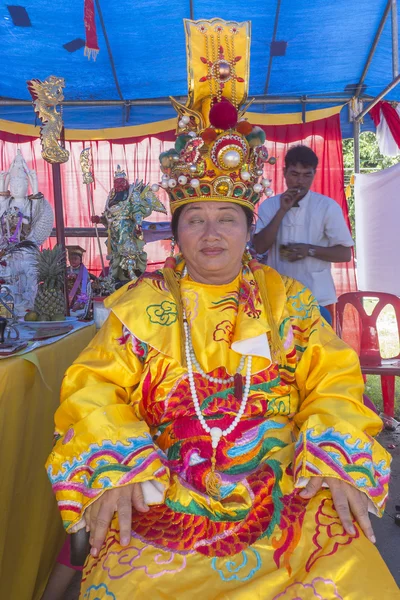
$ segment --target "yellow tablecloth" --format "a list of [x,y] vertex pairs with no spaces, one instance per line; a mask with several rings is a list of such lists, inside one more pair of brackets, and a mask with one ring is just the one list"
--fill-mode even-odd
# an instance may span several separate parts
[[95,334],[95,325],[90,325],[50,345],[38,349],[28,354],[0,361],[0,598],[6,600],[39,600],[42,594],[55,559],[64,539],[63,531],[54,496],[44,468],[44,463],[52,447],[53,419],[59,400],[59,390],[64,372]]

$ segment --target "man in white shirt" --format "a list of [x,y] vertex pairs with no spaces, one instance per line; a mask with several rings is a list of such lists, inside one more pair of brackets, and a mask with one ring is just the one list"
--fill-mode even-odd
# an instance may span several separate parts
[[282,274],[295,278],[311,289],[321,307],[326,307],[333,317],[334,309],[337,298],[331,271],[331,263],[347,262],[351,260],[351,248],[354,244],[340,207],[333,199],[310,190],[318,163],[317,155],[308,146],[300,145],[292,148],[286,153],[284,175],[287,187],[285,192],[264,201],[259,209],[253,244],[257,254],[265,254],[268,250],[267,264]]

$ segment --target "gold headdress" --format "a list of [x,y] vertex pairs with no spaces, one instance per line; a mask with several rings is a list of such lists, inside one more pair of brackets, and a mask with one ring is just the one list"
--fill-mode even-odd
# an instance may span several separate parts
[[[171,98],[172,103],[178,114],[177,140],[174,148],[160,155],[161,168],[163,173],[161,185],[168,192],[172,213],[178,207],[194,201],[230,201],[252,209],[266,190],[269,195],[270,180],[262,177],[264,164],[268,159],[268,151],[263,145],[265,134],[261,128],[252,126],[243,116],[250,103],[245,106],[248,92],[250,49],[250,22],[238,23],[214,19],[210,21],[184,21],[187,47],[188,77],[188,99],[185,106]],[[276,159],[270,158],[268,162],[273,163]]]
[[[186,106],[171,98],[172,103],[178,114],[177,140],[174,148],[160,155],[161,169],[163,173],[161,185],[168,193],[172,213],[179,207],[192,202],[229,201],[253,210],[263,194],[271,195],[270,180],[263,177],[264,163],[275,164],[275,157],[268,158],[268,151],[264,145],[265,133],[261,128],[252,126],[243,116],[251,102],[246,105],[249,80],[250,40],[250,22],[239,23],[213,19],[209,21],[184,21],[186,36],[188,72],[188,98]],[[273,359],[281,364],[285,363],[285,353],[271,309],[262,266],[253,259],[248,263],[257,283],[270,327],[270,340]],[[181,356],[184,361],[185,351],[183,329],[183,311],[175,258],[171,256],[166,259],[163,271],[165,281],[176,302],[181,331]]]

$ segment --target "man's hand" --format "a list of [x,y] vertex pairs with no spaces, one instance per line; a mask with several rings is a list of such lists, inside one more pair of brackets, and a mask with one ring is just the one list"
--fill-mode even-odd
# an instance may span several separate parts
[[352,517],[357,521],[367,538],[374,544],[376,541],[368,513],[368,499],[367,495],[349,484],[338,479],[329,477],[325,478],[317,477],[311,477],[306,487],[300,493],[301,498],[312,499],[321,488],[324,481],[327,484],[331,492],[334,506],[338,514],[340,520],[346,532],[351,535],[355,535],[355,530]]
[[130,543],[131,535],[132,507],[139,512],[147,512],[149,509],[144,500],[142,488],[140,483],[134,483],[123,487],[111,489],[106,491],[86,509],[84,515],[86,523],[86,530],[90,532],[90,536],[91,552],[92,556],[97,556],[106,537],[111,522],[115,513],[118,514],[120,533],[120,542],[121,546],[126,546]]
[[288,212],[296,203],[302,195],[302,190],[298,188],[294,189],[292,188],[287,190],[281,194],[280,199],[280,206],[283,211]]
[[281,254],[282,258],[291,262],[295,262],[303,259],[308,256],[308,251],[310,246],[308,244],[300,243],[291,243],[293,244],[288,244],[284,246],[281,250]]

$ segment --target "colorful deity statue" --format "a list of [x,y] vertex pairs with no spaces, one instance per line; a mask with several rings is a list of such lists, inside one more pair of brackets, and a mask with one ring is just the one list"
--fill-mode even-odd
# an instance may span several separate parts
[[108,230],[108,258],[110,262],[110,272],[117,283],[134,279],[146,270],[147,254],[144,250],[145,242],[143,232],[143,220],[149,216],[154,211],[166,214],[166,209],[153,192],[150,187],[141,181],[137,181],[133,184],[129,184],[126,174],[118,164],[114,179],[114,185],[108,196],[104,212],[101,219]]
[[[15,297],[15,312],[20,315],[24,314],[26,310],[33,307],[37,289],[37,284],[35,264],[35,249],[44,243],[51,233],[54,217],[51,205],[38,190],[36,171],[29,169],[19,149],[8,171],[0,172],[0,254],[3,258],[0,268],[0,276],[12,286]],[[29,184],[32,193],[28,194]]]

